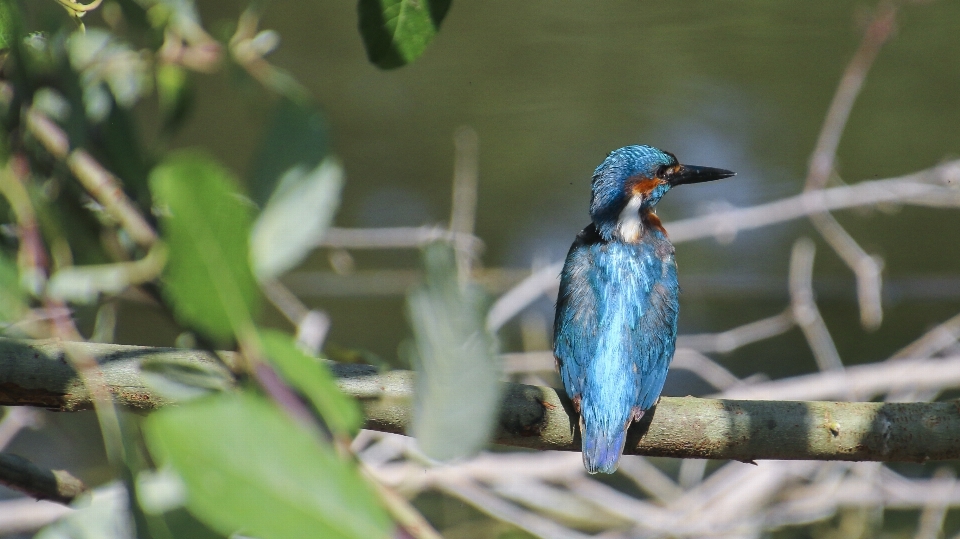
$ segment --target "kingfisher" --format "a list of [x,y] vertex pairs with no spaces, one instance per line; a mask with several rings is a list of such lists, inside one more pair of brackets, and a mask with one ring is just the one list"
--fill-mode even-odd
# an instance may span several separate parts
[[593,173],[590,209],[591,223],[578,234],[569,251],[562,270],[555,322],[554,351],[564,387],[579,417],[583,462],[588,473],[613,473],[617,469],[629,426],[657,403],[675,350],[679,305],[679,288],[673,247],[654,209],[659,199],[674,186],[710,181],[735,176],[734,172],[717,168],[680,164],[673,154],[650,146],[632,145],[612,151]]

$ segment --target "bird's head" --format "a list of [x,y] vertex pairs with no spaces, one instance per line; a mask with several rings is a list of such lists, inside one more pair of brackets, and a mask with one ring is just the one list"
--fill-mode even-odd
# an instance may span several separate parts
[[632,229],[632,233],[639,234],[640,219],[642,215],[648,214],[664,194],[674,186],[715,180],[735,176],[734,172],[722,169],[680,164],[674,155],[650,146],[639,146],[635,145],[621,148],[611,152],[595,171],[593,176],[590,212],[592,219],[605,239],[610,240],[623,231],[625,226]]

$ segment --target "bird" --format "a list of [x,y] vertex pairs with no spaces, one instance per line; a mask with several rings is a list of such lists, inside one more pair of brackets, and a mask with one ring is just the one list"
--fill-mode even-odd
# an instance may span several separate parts
[[566,257],[560,277],[554,332],[554,353],[565,391],[579,417],[583,463],[588,473],[615,473],[625,444],[627,429],[657,403],[675,350],[679,304],[679,288],[674,249],[655,210],[656,203],[673,187],[733,177],[736,173],[725,169],[680,164],[674,154],[646,145],[630,145],[611,152],[592,175],[590,209],[591,223],[578,234]]

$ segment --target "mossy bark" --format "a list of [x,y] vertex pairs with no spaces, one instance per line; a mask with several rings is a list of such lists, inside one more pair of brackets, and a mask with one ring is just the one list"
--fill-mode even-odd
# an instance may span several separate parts
[[[760,459],[914,461],[960,459],[960,402],[914,403],[754,401],[663,397],[657,407],[631,429],[625,452],[654,456],[752,461]],[[89,395],[64,357],[63,345],[55,341],[23,341],[0,339],[0,404],[35,406],[65,411],[90,408]],[[580,447],[577,420],[568,400],[553,388],[506,383],[498,423],[493,443],[542,450],[578,451]],[[152,392],[141,378],[140,365],[160,362],[217,369],[222,365],[207,352],[86,343],[77,345],[99,360],[105,381],[119,404],[147,411],[170,403]],[[366,429],[404,434],[410,423],[413,393],[413,374],[407,371],[380,372],[366,365],[330,364],[344,392],[360,400],[366,415]],[[230,363],[230,354],[220,356]]]

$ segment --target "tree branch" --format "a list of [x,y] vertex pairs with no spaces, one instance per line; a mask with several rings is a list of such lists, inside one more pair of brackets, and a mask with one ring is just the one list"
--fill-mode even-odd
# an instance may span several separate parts
[[21,491],[40,500],[45,499],[66,504],[71,502],[77,496],[86,490],[84,483],[65,470],[51,470],[39,467],[23,457],[13,454],[1,453],[0,458],[0,482],[7,486]]
[[[960,459],[960,402],[914,403],[759,401],[664,397],[644,421],[631,430],[625,453],[684,458],[729,459],[747,461],[759,459],[913,461]],[[0,404],[37,406],[67,411],[90,408],[90,396],[66,361],[62,345],[55,341],[23,341],[0,339]],[[493,443],[544,450],[578,451],[580,446],[569,401],[551,388],[506,382],[499,423]],[[206,352],[85,343],[86,352],[100,361],[104,381],[119,404],[141,409],[154,409],[170,403],[149,390],[140,377],[139,365],[145,361],[159,361],[222,369]],[[331,364],[342,390],[360,400],[367,418],[366,429],[403,434],[410,423],[413,381],[410,371],[380,372],[368,365]]]

